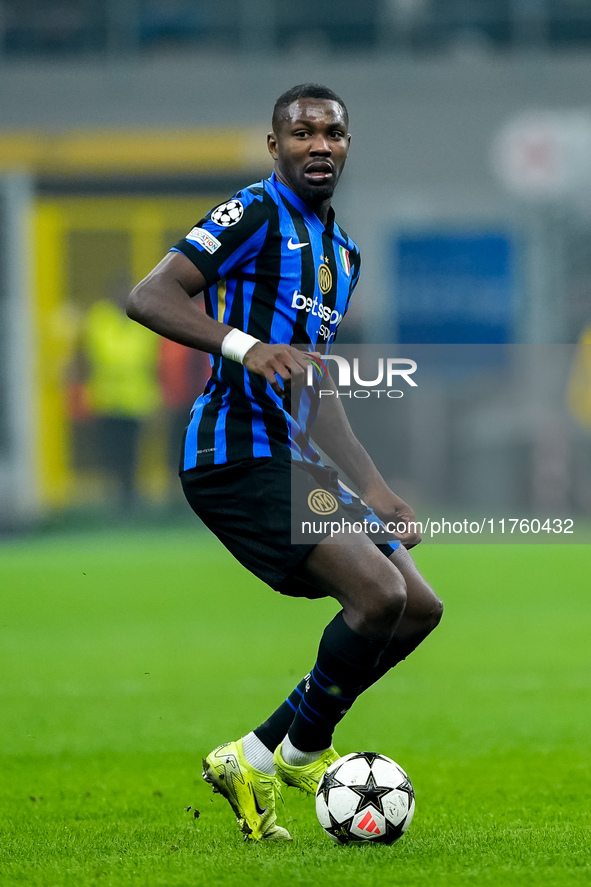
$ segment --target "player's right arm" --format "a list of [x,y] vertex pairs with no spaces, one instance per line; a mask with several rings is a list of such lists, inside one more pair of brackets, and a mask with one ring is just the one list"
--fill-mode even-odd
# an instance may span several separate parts
[[[193,298],[208,286],[202,272],[181,252],[170,252],[162,260],[133,290],[128,298],[127,311],[129,317],[157,333],[180,344],[216,355],[221,354],[222,341],[233,328],[210,317],[200,308]],[[273,345],[257,342],[245,355],[243,364],[250,371],[264,376],[278,395],[283,396],[283,386],[290,384],[292,374],[303,376],[308,367],[300,353],[288,345]]]

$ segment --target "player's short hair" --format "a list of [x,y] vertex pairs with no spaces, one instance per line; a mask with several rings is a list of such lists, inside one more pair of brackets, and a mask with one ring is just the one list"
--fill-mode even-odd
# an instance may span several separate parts
[[331,89],[323,85],[310,83],[305,83],[293,87],[282,94],[276,101],[273,111],[272,121],[273,131],[276,132],[286,116],[287,108],[295,101],[306,98],[322,99],[336,102],[341,108],[348,127],[349,119],[348,111],[343,100]]

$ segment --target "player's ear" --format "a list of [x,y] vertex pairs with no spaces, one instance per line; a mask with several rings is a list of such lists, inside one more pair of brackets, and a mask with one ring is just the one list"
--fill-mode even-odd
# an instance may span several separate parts
[[277,145],[277,138],[274,132],[270,132],[267,136],[267,144],[268,150],[274,160],[278,160]]

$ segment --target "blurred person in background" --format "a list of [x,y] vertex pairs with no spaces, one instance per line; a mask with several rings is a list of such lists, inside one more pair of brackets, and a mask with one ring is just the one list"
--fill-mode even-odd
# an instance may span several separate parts
[[570,411],[577,421],[585,428],[591,431],[591,323],[581,332],[569,381],[568,400]]
[[[334,339],[360,274],[359,248],[337,224],[330,201],[349,151],[348,112],[342,100],[326,87],[305,83],[284,93],[276,102],[268,147],[275,164],[271,178],[246,188],[207,214],[133,291],[128,302],[128,315],[161,335],[213,355],[212,377],[194,407],[185,440],[181,479],[186,497],[197,514],[245,567],[282,594],[312,598],[331,596],[343,607],[322,633],[316,664],[280,706],[262,724],[238,740],[218,746],[204,760],[204,778],[229,801],[245,839],[286,840],[291,835],[275,821],[279,779],[312,795],[328,766],[340,757],[332,746],[333,730],[361,693],[414,650],[438,624],[443,605],[419,573],[407,549],[419,542],[413,510],[389,488],[354,434],[337,397],[319,400],[313,387],[305,387],[296,416],[290,414],[291,378],[304,382],[309,365]],[[376,522],[376,533],[345,534],[335,541],[327,531],[306,544],[291,544],[292,521],[315,516],[315,493],[343,520]],[[324,464],[309,436],[311,430],[315,441],[361,490],[362,499],[340,484],[336,470]],[[227,617],[220,588],[208,591],[219,596],[219,627]],[[192,301],[204,291],[207,317]],[[300,480],[292,496],[292,469]],[[323,387],[334,385],[329,376],[322,376]],[[396,522],[397,536],[383,525]],[[251,652],[264,661],[265,649]],[[310,348],[306,355],[291,345]]]
[[[169,471],[176,476],[179,470],[180,446],[187,425],[190,409],[197,396],[201,395],[211,374],[211,362],[207,353],[186,347],[166,338],[161,338],[158,365],[159,380],[164,408],[166,415],[168,433],[167,438],[167,458]],[[198,302],[203,307],[202,297]]]
[[591,444],[591,322],[582,331],[576,348],[568,382],[567,401],[570,412],[581,430],[574,442],[571,458],[574,462],[574,476],[577,482],[572,485],[571,495],[583,514],[588,514],[591,507]]
[[112,283],[110,290],[111,297],[97,300],[88,311],[83,330],[81,361],[86,406],[92,422],[99,465],[115,483],[116,489],[112,504],[119,510],[131,512],[137,504],[136,476],[139,458],[140,434],[145,422],[157,412],[163,403],[158,376],[158,359],[159,339],[148,330],[130,322],[124,309],[129,288],[128,276],[118,276]]

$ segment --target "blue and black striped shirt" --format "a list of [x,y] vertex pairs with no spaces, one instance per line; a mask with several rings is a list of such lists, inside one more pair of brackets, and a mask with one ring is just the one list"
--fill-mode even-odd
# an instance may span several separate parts
[[[235,197],[208,213],[173,249],[186,255],[202,273],[207,283],[205,302],[208,315],[270,344],[303,345],[326,352],[335,339],[339,325],[347,309],[360,272],[359,248],[336,223],[331,209],[326,228],[312,209],[274,176],[238,192]],[[255,458],[289,454],[290,447],[295,458],[313,458],[315,454],[289,415],[289,407],[260,375],[250,373],[240,364],[219,356],[212,356],[212,374],[205,390],[194,405],[185,441],[183,469]],[[298,420],[306,408],[303,397]]]

